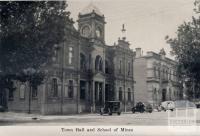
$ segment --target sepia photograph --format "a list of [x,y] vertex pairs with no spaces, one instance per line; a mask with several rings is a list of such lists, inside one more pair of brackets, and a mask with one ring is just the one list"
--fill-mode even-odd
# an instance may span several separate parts
[[200,0],[56,0],[34,0],[27,1],[1,0],[0,5],[0,135],[5,136],[77,136],[96,136],[100,135],[113,136],[198,136],[200,132],[200,12]]

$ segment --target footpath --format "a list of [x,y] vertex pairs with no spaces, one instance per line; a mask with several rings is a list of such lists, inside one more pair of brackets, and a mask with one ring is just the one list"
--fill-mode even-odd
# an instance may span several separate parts
[[24,113],[8,112],[0,112],[0,125],[4,124],[13,123],[27,122],[40,121],[50,121],[57,120],[68,119],[72,118],[70,119],[77,118],[75,119],[80,118],[86,118],[90,117],[91,118],[95,118],[101,115],[95,114],[85,114],[69,115],[48,115],[32,114]]

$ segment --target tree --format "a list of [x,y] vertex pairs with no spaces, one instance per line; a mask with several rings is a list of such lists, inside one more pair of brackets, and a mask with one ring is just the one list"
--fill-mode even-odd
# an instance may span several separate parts
[[200,11],[200,0],[196,0],[194,4],[195,5],[195,9],[194,10],[196,14],[194,18],[194,16],[192,17],[192,21],[188,22],[184,22],[183,24],[178,27],[177,34],[176,38],[169,38],[167,35],[166,39],[169,44],[171,48],[172,49],[171,54],[175,56],[179,63],[178,65],[179,75],[182,75],[182,78],[189,79],[190,82],[192,82],[192,89],[194,86],[196,92],[194,93],[198,94],[200,93],[200,89],[198,89],[200,84],[200,15],[199,17]]
[[[16,1],[1,1],[0,4],[0,72],[0,78],[1,84],[9,84],[5,81],[15,80],[26,81],[28,80],[27,75],[23,74],[24,70],[30,69],[40,70],[42,66],[51,61],[52,56],[54,51],[54,46],[60,43],[64,40],[65,36],[65,28],[70,21],[69,17],[70,13],[66,11],[67,5],[66,1],[26,1],[22,2]],[[43,78],[43,74],[39,72],[33,74],[34,79],[39,81],[31,81],[35,86],[35,83],[40,84]]]
[[2,67],[3,71],[7,73],[17,73],[24,69],[31,67],[36,69],[40,67],[42,64],[46,63],[53,53],[53,46],[63,41],[64,39],[65,26],[67,25],[67,20],[69,20],[69,12],[66,12],[66,6],[67,6],[66,2],[38,1],[34,2],[34,1],[28,2],[30,1],[24,2],[5,2],[1,1],[0,4],[1,21],[0,23],[1,29],[0,33],[1,37],[0,56],[0,60]]

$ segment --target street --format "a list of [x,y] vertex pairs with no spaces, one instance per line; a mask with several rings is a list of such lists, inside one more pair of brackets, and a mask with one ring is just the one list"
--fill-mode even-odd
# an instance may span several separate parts
[[[190,116],[190,111],[186,114],[185,115],[186,110],[180,110],[180,111],[176,113],[175,111],[171,112],[171,111],[166,112],[162,111],[163,112],[143,113],[137,113],[133,114],[130,112],[123,113],[119,116],[116,114],[111,115],[113,116],[105,115],[102,116],[98,114],[90,114],[68,115],[45,115],[47,116],[32,114],[20,113],[16,113],[10,112],[0,113],[0,125],[3,126],[7,125],[26,126],[33,126],[37,125],[44,126],[70,126],[74,125],[83,126],[94,126],[102,125],[106,126],[113,125],[140,126],[167,126],[169,122],[170,118],[167,116],[173,117],[172,119],[179,119],[179,126],[180,125],[185,125],[188,121],[193,120],[195,120],[195,122],[190,122],[189,123],[188,126],[193,125],[200,125],[200,110],[198,109],[196,113],[197,114],[191,114]],[[188,116],[186,119],[184,115]],[[176,117],[183,117],[181,118],[174,118]],[[177,123],[177,120],[176,121],[175,123]],[[182,122],[180,122],[181,119]]]

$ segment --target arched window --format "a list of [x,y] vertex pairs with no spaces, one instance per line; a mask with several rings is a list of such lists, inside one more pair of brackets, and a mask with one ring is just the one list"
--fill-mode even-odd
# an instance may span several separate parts
[[96,55],[95,64],[95,70],[98,71],[103,71],[103,62],[102,58],[98,55],[97,57]]
[[86,70],[86,60],[85,55],[81,53],[80,56],[80,69],[82,70]]

